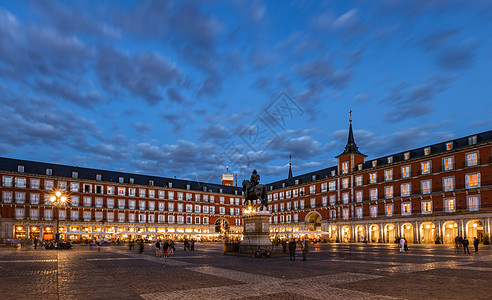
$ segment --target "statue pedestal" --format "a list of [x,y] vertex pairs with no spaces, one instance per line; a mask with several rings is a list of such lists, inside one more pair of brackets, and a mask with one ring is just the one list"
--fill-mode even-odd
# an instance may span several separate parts
[[257,251],[259,246],[263,250],[268,250],[272,251],[272,243],[270,239],[270,233],[269,229],[270,225],[269,221],[270,217],[270,213],[267,211],[257,211],[250,213],[243,215],[243,241],[241,242],[239,251],[240,253],[253,254]]

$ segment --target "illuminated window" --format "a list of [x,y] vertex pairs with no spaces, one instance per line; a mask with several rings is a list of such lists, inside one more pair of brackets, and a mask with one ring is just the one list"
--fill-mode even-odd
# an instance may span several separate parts
[[348,164],[350,163],[346,162],[343,162],[342,165],[342,173],[344,174],[348,173],[349,169],[349,165]]
[[431,151],[430,147],[426,147],[428,148],[424,148],[424,155],[429,155]]
[[393,186],[386,186],[385,189],[385,197],[386,199],[390,199],[393,198]]
[[469,211],[478,211],[480,207],[480,200],[479,196],[475,195],[473,196],[469,196],[467,197],[468,207]]
[[349,193],[343,193],[342,195],[342,199],[344,204],[348,204],[349,202]]
[[375,172],[373,173],[368,174],[370,175],[370,183],[376,183],[377,181],[377,173]]
[[363,198],[363,192],[361,191],[356,191],[356,202],[362,202]]
[[377,200],[378,196],[378,190],[376,189],[370,189],[370,199],[373,200]]
[[444,208],[445,212],[455,212],[456,209],[455,204],[455,199],[453,198],[449,198],[451,199],[445,199],[444,202]]
[[363,208],[361,207],[356,207],[356,217],[359,218],[359,219],[363,217]]
[[392,180],[393,178],[393,169],[389,169],[384,171],[385,179],[387,181]]
[[452,150],[453,148],[453,142],[450,142],[446,143],[446,150]]
[[371,217],[375,218],[376,216],[377,218],[378,213],[378,209],[377,205],[374,205],[370,207],[370,213]]
[[348,208],[344,208],[342,211],[343,215],[343,219],[349,219],[349,210]]
[[372,163],[372,167],[376,167],[377,165],[377,160],[373,160]]
[[406,152],[405,154],[404,152],[404,159],[407,160],[410,158],[410,152]]
[[402,178],[407,178],[411,176],[411,166],[409,165],[405,166],[404,165],[401,169]]
[[471,153],[467,153],[466,156],[466,165],[469,166],[474,166],[478,164],[478,152],[475,152]]
[[362,170],[363,166],[363,164],[358,164],[358,170]]
[[393,214],[393,208],[394,208],[393,204],[386,204],[385,206],[385,210],[386,216],[392,216]]
[[468,143],[469,145],[473,145],[477,143],[477,136],[475,135],[473,136],[472,136],[468,138]]
[[422,162],[421,165],[421,174],[429,174],[431,171],[431,162],[429,161],[425,161],[427,162]]
[[432,213],[432,201],[422,201],[422,213],[425,214]]
[[348,188],[349,186],[349,178],[343,178],[342,181],[342,187],[344,188]]
[[355,185],[357,186],[361,186],[363,182],[363,178],[362,175],[358,175],[360,176],[356,176],[355,179]]
[[402,203],[402,207],[401,212],[402,210],[402,215],[410,215],[411,213],[411,203]]
[[388,164],[394,163],[393,162],[393,157],[391,156],[392,157],[388,157],[387,160]]
[[448,158],[443,158],[443,169],[446,170],[452,170],[454,167],[454,158],[452,157],[446,157]]
[[480,173],[473,173],[471,174],[466,174],[465,179],[466,188],[475,188],[480,187]]
[[125,195],[125,187],[118,187],[118,195]]
[[454,189],[454,177],[447,177],[443,178],[444,191],[453,191]]
[[421,193],[424,194],[430,194],[431,192],[431,180],[423,180],[425,181],[421,181]]
[[410,183],[404,183],[406,184],[401,184],[401,195],[402,197],[406,196],[410,196],[411,192],[411,187]]

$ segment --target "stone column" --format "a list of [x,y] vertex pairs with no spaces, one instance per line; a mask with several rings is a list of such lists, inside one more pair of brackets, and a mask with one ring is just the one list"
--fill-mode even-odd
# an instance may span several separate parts
[[370,236],[369,229],[369,225],[367,224],[364,225],[365,229],[365,237],[369,244],[371,242],[369,236]]
[[25,232],[26,240],[28,240],[30,238],[29,233],[29,224],[26,223],[24,226],[25,226]]
[[384,225],[385,227],[384,223],[381,223],[380,230],[380,241],[381,243],[385,243],[386,242],[385,235],[385,230]]
[[395,225],[396,227],[395,233],[396,235],[395,239],[397,237],[401,237],[401,231],[402,233],[401,226],[402,226],[401,222],[399,222]]
[[420,242],[420,226],[419,222],[415,221],[414,224],[414,243],[420,244],[421,240]]
[[41,225],[39,227],[40,234],[39,235],[39,239],[41,240],[45,239],[43,237],[44,230],[44,227],[45,226]]
[[435,233],[439,237],[440,241],[440,244],[443,244],[443,239],[442,226],[441,221],[437,221],[436,228],[437,226],[437,229]]

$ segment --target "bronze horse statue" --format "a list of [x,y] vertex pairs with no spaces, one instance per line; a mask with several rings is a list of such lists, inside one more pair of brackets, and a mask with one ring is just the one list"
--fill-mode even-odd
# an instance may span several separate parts
[[259,184],[255,186],[252,186],[250,181],[248,180],[244,180],[242,184],[243,184],[243,190],[245,197],[245,199],[243,205],[247,205],[246,204],[249,200],[251,205],[253,200],[259,200],[261,204],[261,208],[265,207],[265,209],[266,209],[268,205],[267,194],[267,189],[265,185]]

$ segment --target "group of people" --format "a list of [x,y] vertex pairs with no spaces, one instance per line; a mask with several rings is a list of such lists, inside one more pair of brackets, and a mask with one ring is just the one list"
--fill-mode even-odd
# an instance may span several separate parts
[[[291,238],[289,241],[288,246],[290,258],[290,261],[295,261],[297,244],[299,244],[301,248],[302,256],[302,260],[305,261],[307,260],[307,254],[309,251],[309,243],[306,239],[302,239],[297,241],[295,239]],[[284,239],[284,241],[282,241],[283,250],[284,254],[287,247],[287,243]]]
[[[469,247],[469,241],[466,237],[466,236],[463,238],[459,236],[458,235],[455,239],[455,246],[457,250],[462,246],[465,254],[470,254]],[[478,252],[479,240],[477,237],[474,237],[473,243],[475,250],[475,252]]]
[[408,243],[406,239],[404,238],[406,237],[402,237],[402,239],[401,237],[399,241],[400,247],[400,252],[408,252]]
[[175,244],[173,240],[169,241],[167,240],[163,241],[157,240],[155,244],[156,256],[156,257],[160,257],[164,256],[165,257],[169,257],[169,255],[173,255],[175,251]]
[[184,243],[184,251],[194,251],[195,244],[195,240],[193,239],[189,240],[185,238]]

